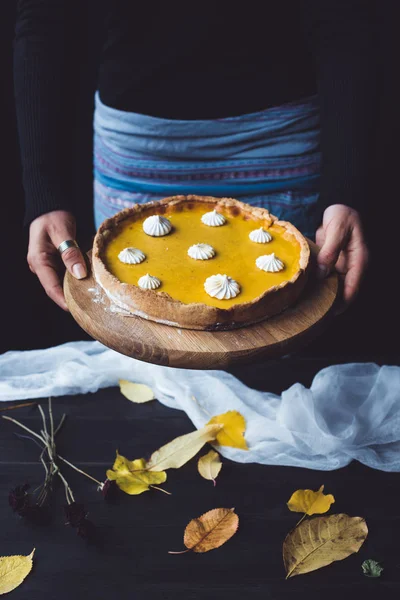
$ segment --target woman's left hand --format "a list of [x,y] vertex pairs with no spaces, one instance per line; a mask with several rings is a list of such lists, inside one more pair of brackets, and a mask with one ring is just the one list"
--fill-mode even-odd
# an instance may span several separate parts
[[316,232],[316,243],[321,249],[318,256],[318,267],[320,276],[325,277],[335,268],[343,278],[344,282],[343,298],[344,304],[343,309],[347,307],[355,298],[359,290],[361,282],[366,270],[369,258],[369,253],[366,243],[359,213],[348,206],[337,204],[328,207],[324,212],[322,224]]

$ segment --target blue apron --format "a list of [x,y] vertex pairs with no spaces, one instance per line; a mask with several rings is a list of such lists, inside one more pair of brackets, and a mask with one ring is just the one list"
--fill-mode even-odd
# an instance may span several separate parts
[[264,207],[280,219],[290,221],[305,235],[313,237],[318,224],[318,212],[317,208],[320,166],[319,135],[319,111],[316,96],[255,113],[213,120],[171,120],[118,110],[104,105],[97,92],[95,100],[94,131],[94,206],[96,227],[106,218],[131,205],[178,194],[193,194],[236,198],[253,205]]

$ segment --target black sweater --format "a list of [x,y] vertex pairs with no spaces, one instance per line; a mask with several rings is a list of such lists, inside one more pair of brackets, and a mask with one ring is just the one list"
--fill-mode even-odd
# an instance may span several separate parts
[[203,119],[225,117],[256,111],[319,92],[321,111],[322,178],[320,208],[333,203],[344,203],[360,209],[366,193],[368,163],[376,118],[378,33],[376,7],[374,0],[281,0],[272,2],[240,4],[207,1],[193,4],[134,2],[127,0],[18,0],[14,58],[15,92],[26,201],[26,223],[48,211],[59,209],[74,210],[70,196],[71,158],[74,123],[74,70],[86,62],[88,49],[84,44],[77,49],[79,25],[85,22],[87,11],[92,11],[91,26],[101,28],[102,46],[99,52],[97,86],[104,103],[118,109],[172,119]]

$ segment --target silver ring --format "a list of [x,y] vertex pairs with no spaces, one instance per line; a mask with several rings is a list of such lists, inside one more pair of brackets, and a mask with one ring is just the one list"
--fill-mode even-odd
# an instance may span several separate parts
[[66,240],[61,243],[58,247],[57,249],[60,254],[61,254],[69,248],[74,247],[79,248],[79,247],[76,241],[71,239],[70,240]]

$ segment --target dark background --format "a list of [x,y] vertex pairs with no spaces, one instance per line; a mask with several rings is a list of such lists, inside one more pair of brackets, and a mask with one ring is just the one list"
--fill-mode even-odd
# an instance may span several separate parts
[[[169,476],[167,489],[173,492],[173,497],[149,493],[133,499],[120,493],[116,506],[106,505],[93,485],[71,470],[64,470],[78,501],[83,501],[99,531],[99,543],[88,547],[65,523],[62,510],[64,502],[61,485],[55,489],[52,524],[41,529],[14,516],[5,501],[10,488],[28,480],[34,488],[43,476],[34,445],[14,437],[15,425],[3,422],[0,439],[0,539],[8,541],[2,554],[28,554],[36,546],[34,571],[13,594],[14,599],[126,598],[163,600],[231,598],[274,600],[380,598],[387,600],[399,597],[400,555],[398,540],[398,474],[375,471],[355,462],[343,469],[323,473],[308,469],[238,464],[226,460],[216,488],[199,478],[194,461]],[[399,364],[397,342],[400,322],[398,312],[398,184],[399,94],[397,85],[399,42],[393,1],[381,0],[382,42],[377,51],[382,59],[381,100],[374,170],[367,174],[371,192],[365,202],[372,257],[371,265],[360,299],[322,336],[295,358],[237,370],[236,375],[250,386],[279,394],[295,382],[309,386],[317,371],[331,363],[362,359]],[[0,289],[0,350],[39,348],[87,337],[68,314],[63,313],[48,299],[26,265],[27,232],[22,228],[23,198],[12,89],[12,44],[15,0],[0,1],[0,47],[1,191],[2,199],[0,247],[1,264]],[[172,438],[192,430],[192,426],[184,413],[167,409],[158,402],[137,406],[124,399],[116,389],[103,389],[94,394],[53,399],[55,419],[68,412],[67,424],[58,437],[61,454],[102,480],[117,448],[129,458],[144,456]],[[337,498],[333,511],[365,516],[370,533],[359,553],[320,571],[285,582],[281,554],[282,540],[299,518],[286,509],[287,500],[296,488],[318,489],[321,484]],[[93,229],[91,214],[91,100],[95,86],[95,58],[99,43],[93,28],[93,3],[82,2],[82,20],[76,42],[77,54],[83,46],[93,74],[89,80],[82,76],[83,69],[76,70],[76,145],[71,172],[78,207],[79,241],[89,247]],[[240,517],[240,532],[221,549],[204,555],[169,556],[167,550],[182,548],[182,534],[187,521],[216,506],[234,506]],[[379,581],[363,577],[360,566],[367,557],[382,561],[385,571]],[[30,407],[7,413],[37,430],[41,427],[38,411]]]
[[[400,322],[398,314],[398,225],[396,221],[399,200],[398,179],[399,94],[397,85],[399,46],[394,9],[395,3],[390,0],[381,1],[382,41],[376,50],[381,60],[380,106],[378,118],[378,135],[372,172],[365,174],[369,181],[370,195],[365,200],[367,225],[372,253],[371,265],[359,298],[352,308],[336,319],[333,327],[307,349],[306,353],[330,356],[334,360],[368,359],[378,355],[389,360],[397,351],[397,334]],[[0,351],[46,347],[74,339],[86,339],[86,335],[75,323],[69,314],[65,314],[46,297],[34,275],[30,273],[26,263],[27,231],[22,227],[23,211],[23,194],[13,99],[12,66],[12,43],[15,12],[15,0],[2,0],[0,22],[1,126],[1,187],[2,199],[0,248],[1,264],[1,276],[0,313],[2,317]],[[91,144],[92,99],[96,80],[95,60],[99,43],[93,2],[82,2],[82,18],[76,33],[76,93],[74,111],[76,115],[75,139],[76,143],[71,170],[75,200],[78,207],[79,242],[89,248],[94,231],[91,210],[92,187]],[[82,50],[90,67],[90,78],[86,77],[87,65],[79,54]]]
[[[178,470],[170,469],[164,488],[171,492],[171,497],[154,490],[132,497],[119,492],[115,504],[106,504],[94,484],[68,467],[60,466],[78,502],[83,502],[97,528],[97,541],[89,545],[65,524],[63,487],[57,481],[51,504],[52,523],[41,527],[20,518],[5,504],[9,489],[28,480],[34,489],[42,481],[43,469],[37,459],[39,450],[32,442],[15,438],[15,425],[0,422],[0,454],[2,458],[0,484],[0,555],[29,554],[36,547],[34,568],[23,584],[9,595],[14,600],[288,600],[398,600],[400,589],[400,560],[398,504],[399,474],[373,470],[357,462],[339,470],[326,472],[302,468],[235,463],[226,459],[215,486],[199,477],[195,458]],[[57,423],[63,411],[69,414],[56,445],[59,453],[99,480],[103,479],[115,456],[115,448],[131,459],[145,455],[177,436],[192,431],[193,427],[185,413],[167,408],[158,402],[136,405],[125,399],[117,389],[109,388],[90,394],[54,398],[53,411]],[[286,503],[296,489],[318,489],[323,483],[326,493],[335,495],[335,503],[328,514],[344,513],[366,518],[369,535],[358,553],[320,570],[285,581],[282,553],[282,541],[302,515],[288,511]],[[204,554],[168,555],[168,550],[183,550],[183,530],[190,520],[216,507],[234,507],[240,520],[238,533],[221,548]],[[279,393],[295,382],[309,386],[316,372],[326,365],[322,360],[298,359],[272,362],[254,371],[251,385]],[[36,431],[42,426],[39,412],[31,407],[8,412]],[[361,563],[369,557],[382,563],[385,571],[378,580],[362,575]]]

